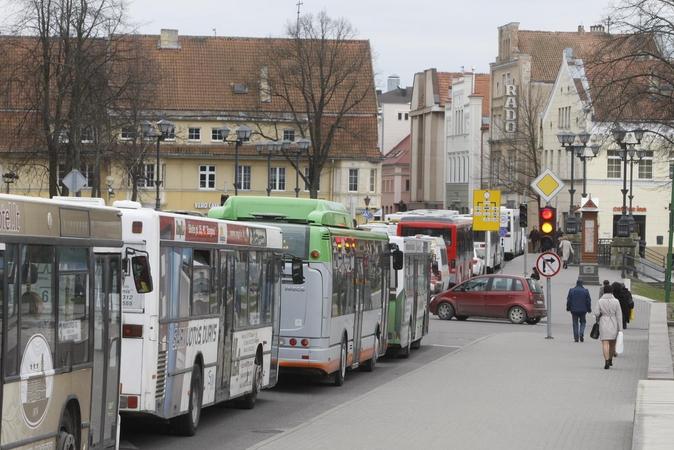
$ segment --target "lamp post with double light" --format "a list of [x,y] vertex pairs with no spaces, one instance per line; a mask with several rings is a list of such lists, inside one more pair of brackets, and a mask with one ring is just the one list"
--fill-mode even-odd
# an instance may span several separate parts
[[296,155],[296,186],[295,188],[296,198],[298,198],[300,189],[299,186],[299,163],[300,155],[306,151],[307,151],[311,144],[310,140],[302,138],[295,142],[295,144],[298,148]]
[[368,223],[369,215],[369,207],[371,200],[372,199],[368,196],[370,195],[366,195],[365,199],[364,197],[365,208],[366,216],[365,214],[366,222],[365,221],[366,225]]
[[[635,145],[639,145],[642,141],[645,130],[640,129],[636,129],[630,132],[634,137],[637,144],[625,141],[628,131],[624,130],[622,127],[618,126],[611,131],[613,138],[620,148],[619,154],[623,164],[623,187],[621,191],[623,196],[622,212],[617,224],[617,237],[628,237],[634,228],[633,219],[631,215],[631,210],[629,217],[627,214],[627,164],[629,161],[628,155],[636,153]],[[632,182],[630,182],[630,194],[631,192],[631,186]]]
[[[271,159],[273,155],[278,155],[281,149],[286,150],[290,149],[291,142],[286,140],[281,142],[257,142],[255,146],[261,156],[266,147],[267,152],[268,166],[267,172],[268,174],[268,186],[266,190],[268,196],[270,196],[271,190]],[[277,184],[278,182],[278,176],[277,178]]]
[[[564,131],[557,134],[558,141],[567,151],[571,152],[571,183],[569,191],[570,195],[569,211],[566,222],[566,234],[574,234],[578,232],[578,227],[573,199],[575,191],[574,187],[575,167],[574,161],[577,154],[583,153],[591,136],[589,132],[583,131],[577,134],[569,131]],[[577,137],[581,144],[575,144],[576,138]]]
[[156,179],[154,180],[156,188],[156,199],[155,210],[160,211],[161,209],[160,187],[162,182],[160,178],[161,172],[160,167],[160,143],[168,137],[175,134],[175,127],[173,123],[167,120],[161,119],[156,125],[159,130],[159,134],[155,134],[153,124],[148,121],[142,121],[140,124],[143,137],[152,138],[157,138],[156,163],[155,171],[156,173]]
[[18,180],[19,176],[12,172],[9,172],[2,175],[3,181],[6,185],[6,193],[9,194],[10,186],[10,184],[14,183],[17,179]]
[[218,129],[223,142],[231,142],[235,143],[235,173],[234,182],[235,196],[238,196],[238,191],[241,182],[240,179],[238,159],[239,153],[239,149],[243,142],[249,140],[253,130],[245,125],[236,129],[236,133],[237,137],[235,141],[228,141],[227,138],[231,130],[228,126],[224,126]]
[[[584,200],[587,196],[586,187],[587,180],[586,171],[586,162],[592,159],[598,155],[599,151],[599,144],[593,144],[587,147],[582,147],[580,146],[575,148],[575,156],[579,158],[582,162],[583,166],[583,193],[582,191],[581,196]],[[590,151],[588,154],[588,148]]]
[[630,171],[630,177],[629,196],[628,194],[629,202],[629,214],[628,214],[630,222],[630,233],[633,233],[635,230],[635,222],[633,214],[632,206],[633,194],[633,168],[635,163],[638,164],[642,161],[646,153],[645,149],[641,148],[635,149],[633,146],[626,150],[629,157]]

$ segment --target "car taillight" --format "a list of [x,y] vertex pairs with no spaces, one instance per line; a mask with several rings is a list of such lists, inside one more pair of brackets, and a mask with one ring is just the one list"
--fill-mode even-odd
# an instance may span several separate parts
[[474,259],[473,262],[474,265],[476,265],[478,261],[476,260],[478,259]]

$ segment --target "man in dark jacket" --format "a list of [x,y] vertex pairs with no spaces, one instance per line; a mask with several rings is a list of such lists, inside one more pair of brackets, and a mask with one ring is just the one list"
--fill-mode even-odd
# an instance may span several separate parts
[[592,312],[591,301],[589,291],[583,287],[583,281],[580,277],[576,283],[575,287],[570,289],[567,296],[566,310],[572,314],[572,319],[574,339],[575,342],[584,342],[584,331],[586,323],[586,314]]

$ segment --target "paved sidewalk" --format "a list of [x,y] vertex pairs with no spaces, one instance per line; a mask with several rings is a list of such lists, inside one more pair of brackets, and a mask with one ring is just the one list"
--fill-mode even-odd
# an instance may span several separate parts
[[[546,339],[546,320],[535,326],[535,333],[514,325],[511,332],[491,335],[323,414],[303,424],[251,447],[251,449],[342,449],[349,447],[376,449],[445,448],[464,449],[631,449],[636,395],[638,381],[645,378],[648,359],[648,321],[650,306],[647,301],[637,300],[636,319],[625,332],[625,353],[614,360],[614,367],[604,371],[600,342],[589,339],[590,315],[585,343],[573,343],[570,315],[565,311],[566,294],[578,278],[578,267],[571,266],[552,279],[552,339]],[[506,273],[523,274],[523,260],[520,256],[503,268]],[[600,269],[600,279],[619,280],[619,272]],[[590,291],[594,306],[597,299],[598,286],[586,286]],[[536,255],[527,255],[527,267],[533,267]]]

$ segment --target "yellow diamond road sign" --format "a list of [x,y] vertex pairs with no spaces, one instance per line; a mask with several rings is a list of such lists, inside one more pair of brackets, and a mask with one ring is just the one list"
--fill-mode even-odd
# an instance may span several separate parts
[[547,203],[558,193],[562,190],[565,185],[550,169],[547,169],[531,183],[531,186]]

